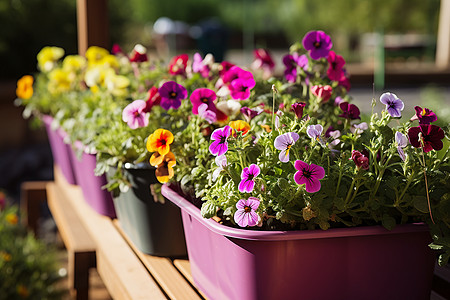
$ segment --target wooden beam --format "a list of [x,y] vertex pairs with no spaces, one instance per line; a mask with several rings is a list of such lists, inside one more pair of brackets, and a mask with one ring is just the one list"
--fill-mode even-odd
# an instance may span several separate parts
[[450,68],[450,0],[441,0],[439,18],[439,23],[437,40],[436,55],[436,66],[441,69]]
[[88,47],[93,46],[98,46],[106,49],[110,49],[109,25],[108,16],[108,9],[107,0],[77,0],[77,12],[78,34],[78,51],[80,55],[84,55]]

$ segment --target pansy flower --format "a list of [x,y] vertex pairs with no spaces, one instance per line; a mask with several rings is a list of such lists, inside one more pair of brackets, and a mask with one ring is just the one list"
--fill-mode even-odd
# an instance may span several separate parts
[[208,109],[209,110],[214,112],[216,111],[216,107],[213,101],[217,99],[216,94],[213,90],[206,88],[199,88],[195,90],[194,90],[190,96],[190,100],[192,104],[192,113],[196,115],[198,114],[198,107],[202,104],[206,104]]
[[243,192],[251,193],[253,190],[255,183],[254,179],[260,174],[260,170],[259,166],[255,164],[251,164],[249,167],[245,167],[242,171],[241,176],[241,181],[238,188],[240,192],[245,193]]
[[330,49],[332,48],[332,44],[330,36],[329,36],[322,31],[309,31],[304,37],[302,41],[303,46],[305,50],[309,51],[309,54],[312,59],[317,60],[321,58],[327,58],[329,54]]
[[327,70],[327,75],[330,80],[339,82],[345,75],[343,68],[345,64],[345,61],[342,56],[338,55],[333,51],[330,51],[327,60],[329,64],[329,68]]
[[147,93],[147,95],[146,106],[144,110],[146,112],[150,112],[153,106],[156,106],[160,104],[161,98],[159,91],[157,87],[153,86],[152,89],[151,87]]
[[160,106],[166,110],[168,110],[171,108],[178,109],[181,105],[181,100],[186,99],[187,97],[187,90],[181,85],[173,81],[169,81],[164,83],[159,89],[159,93],[161,97]]
[[198,108],[198,116],[204,119],[210,124],[211,124],[217,121],[217,116],[216,112],[213,111],[208,109],[208,105],[204,103],[202,103]]
[[322,179],[325,175],[325,171],[323,167],[313,164],[307,164],[306,162],[299,160],[295,160],[294,166],[297,171],[294,175],[294,179],[296,183],[300,185],[305,184],[306,192],[313,193],[319,191],[321,187],[320,179]]
[[38,66],[40,70],[44,72],[48,72],[52,70],[56,65],[56,63],[60,58],[64,56],[64,49],[63,49],[59,47],[53,47],[47,46],[43,48],[42,48],[38,54],[37,55]]
[[169,64],[169,73],[173,75],[184,75],[186,74],[186,70],[187,64],[189,57],[187,54],[180,54],[182,55],[174,56]]
[[242,107],[240,110],[240,111],[244,116],[248,123],[249,122],[253,119],[253,118],[262,113],[263,110],[260,108],[255,109],[251,109],[247,107]]
[[162,162],[160,163],[155,171],[156,178],[157,178],[160,183],[166,183],[174,176],[174,172],[173,167],[176,163],[176,160],[174,155],[172,152],[168,152],[167,154],[163,156]]
[[143,100],[136,100],[124,107],[122,114],[122,120],[127,123],[130,128],[134,129],[142,127],[146,127],[149,123],[148,113],[144,111],[146,107],[146,102]]
[[434,112],[427,108],[422,108],[419,106],[415,106],[414,108],[416,112],[416,114],[412,117],[410,121],[419,120],[419,124],[429,124],[433,122],[437,121],[437,116]]
[[220,155],[222,156],[216,156],[215,160],[215,164],[219,167],[215,169],[212,175],[212,180],[215,181],[221,172],[227,165],[227,159],[225,155]]
[[365,122],[363,122],[359,124],[352,124],[352,126],[350,128],[350,132],[351,132],[356,135],[363,133],[363,131],[367,130],[368,128],[368,124]]
[[242,120],[241,120],[230,121],[229,126],[234,130],[234,134],[236,137],[237,132],[241,132],[243,136],[244,135],[247,134],[251,127],[248,123]]
[[406,156],[403,150],[407,145],[408,144],[408,140],[406,136],[400,132],[398,130],[395,135],[395,141],[397,145],[397,149],[400,157],[404,162],[406,160]]
[[253,226],[257,225],[259,221],[260,217],[255,211],[258,209],[260,202],[257,198],[253,197],[249,197],[247,200],[241,199],[237,202],[236,206],[237,210],[234,215],[234,219],[237,224],[242,227]]
[[312,86],[311,89],[312,94],[321,99],[322,102],[326,102],[331,98],[332,94],[332,87],[329,85],[323,85],[325,86],[319,85],[314,85],[316,86]]
[[442,140],[445,135],[443,130],[438,126],[430,124],[421,124],[417,127],[411,127],[408,131],[408,135],[411,145],[417,148],[422,147],[424,152],[428,152],[434,149],[437,151],[443,149],[443,144]]
[[344,101],[339,104],[339,106],[343,112],[339,117],[342,117],[353,120],[354,119],[360,119],[360,112],[359,108],[355,105]]
[[302,118],[303,114],[304,107],[306,106],[306,103],[302,102],[297,102],[293,104],[292,103],[291,107],[293,111],[294,111],[297,118],[300,119]]
[[401,117],[401,112],[404,108],[404,105],[403,101],[399,99],[396,95],[392,93],[386,92],[387,93],[383,93],[380,97],[380,101],[381,103],[386,105],[386,109],[390,116],[393,117]]
[[17,81],[17,83],[16,94],[18,98],[27,99],[31,98],[33,94],[33,84],[34,80],[32,76],[30,75],[26,75],[22,77]]
[[148,137],[147,144],[146,144],[148,152],[153,152],[157,151],[160,155],[165,155],[170,152],[170,144],[172,144],[174,140],[174,136],[169,130],[161,129],[162,128],[155,130],[155,132]]
[[353,150],[352,153],[351,158],[354,162],[358,169],[362,168],[363,169],[368,170],[369,168],[369,158],[360,152],[355,150]]
[[315,124],[317,125],[309,125],[307,128],[306,132],[309,137],[314,140],[319,140],[320,137],[323,131],[323,126],[319,124]]
[[298,134],[294,132],[287,132],[289,133],[282,134],[275,138],[274,143],[275,148],[282,151],[279,153],[279,158],[281,162],[288,162],[289,160],[289,153],[290,149],[295,143],[299,138]]
[[230,126],[224,126],[226,127],[215,129],[211,135],[211,140],[214,140],[213,141],[209,147],[210,153],[216,156],[220,156],[224,154],[228,151],[228,144],[227,140],[230,135],[232,130]]

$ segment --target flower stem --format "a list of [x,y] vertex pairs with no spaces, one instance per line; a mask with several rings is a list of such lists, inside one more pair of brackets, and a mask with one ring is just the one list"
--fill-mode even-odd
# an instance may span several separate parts
[[434,221],[431,209],[428,186],[426,172],[426,163],[424,154],[423,147],[421,149],[421,153],[423,161],[423,168],[425,183],[426,192],[428,207],[431,220],[434,225],[435,223],[435,221]]
[[277,88],[276,90],[275,85],[272,85],[273,94],[272,113],[272,130],[275,130],[275,106],[276,98]]

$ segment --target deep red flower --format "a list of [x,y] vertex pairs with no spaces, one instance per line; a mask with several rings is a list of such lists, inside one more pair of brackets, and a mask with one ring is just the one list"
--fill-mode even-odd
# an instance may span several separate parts
[[360,119],[360,112],[359,108],[355,105],[344,101],[345,102],[341,102],[339,106],[343,111],[344,112],[340,115],[338,116],[350,119]]
[[300,119],[302,118],[303,114],[303,110],[306,105],[306,103],[302,102],[298,102],[291,105],[292,109],[295,113],[297,118]]
[[351,159],[352,159],[357,167],[358,168],[362,168],[366,170],[370,169],[369,168],[369,158],[360,152],[355,150],[353,150]]
[[158,88],[154,87],[152,87],[147,93],[146,106],[144,110],[144,112],[150,112],[153,106],[159,105],[161,100],[161,96],[160,96]]
[[253,50],[254,57],[257,62],[256,66],[259,68],[267,68],[271,70],[273,70],[275,66],[275,64],[272,58],[272,57],[267,49],[260,48]]
[[137,44],[133,49],[131,53],[129,58],[130,62],[143,62],[148,61],[147,52],[146,54],[147,50],[143,45]]
[[440,150],[443,148],[443,144],[442,140],[445,135],[443,130],[439,126],[428,124],[421,124],[417,127],[411,127],[408,131],[408,137],[410,142],[412,146],[417,147],[415,148],[423,147],[424,152],[428,152],[432,150]]
[[416,112],[416,113],[411,119],[411,121],[418,120],[419,120],[419,124],[429,124],[436,121],[437,120],[437,116],[434,112],[427,108],[422,108],[419,106],[415,106],[414,108]]
[[187,54],[183,54],[173,57],[169,65],[169,73],[173,75],[185,75],[186,73],[186,68],[189,57]]

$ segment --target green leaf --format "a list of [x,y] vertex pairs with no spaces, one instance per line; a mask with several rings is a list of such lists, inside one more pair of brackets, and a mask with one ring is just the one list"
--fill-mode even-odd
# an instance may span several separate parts
[[386,214],[384,214],[382,218],[382,224],[386,229],[391,230],[396,226],[396,220],[392,217]]
[[424,213],[428,213],[429,212],[427,198],[424,196],[414,196],[413,199],[413,204],[415,208],[419,211]]
[[208,200],[202,204],[201,211],[201,213],[202,217],[206,218],[210,218],[214,216],[215,215],[217,210],[216,206],[213,202]]

